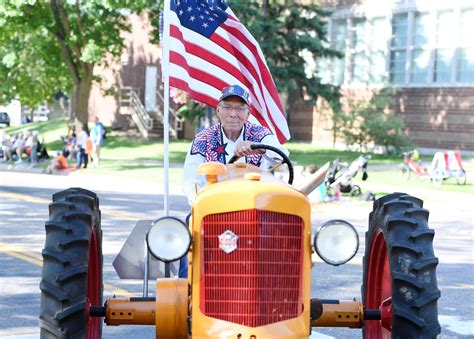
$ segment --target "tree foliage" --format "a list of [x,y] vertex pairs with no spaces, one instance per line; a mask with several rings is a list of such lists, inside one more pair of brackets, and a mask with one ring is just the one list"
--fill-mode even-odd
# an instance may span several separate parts
[[287,94],[289,106],[297,99],[302,99],[312,105],[316,104],[317,97],[324,97],[333,107],[338,105],[340,94],[337,86],[322,83],[315,70],[311,70],[303,54],[314,60],[321,57],[342,57],[341,53],[328,47],[326,24],[325,18],[329,16],[330,12],[323,9],[317,4],[302,4],[298,1],[280,1],[228,0],[229,5],[239,18],[246,26],[260,44],[279,92]]
[[364,100],[350,101],[345,109],[339,112],[335,117],[339,128],[339,132],[344,138],[346,145],[356,145],[359,151],[367,150],[370,144],[384,146],[387,152],[398,151],[411,145],[411,142],[404,132],[405,127],[403,119],[395,115],[391,108],[393,93],[390,89],[386,89],[374,94],[369,100]]
[[117,57],[122,53],[124,42],[119,32],[130,30],[126,15],[132,12],[138,12],[149,6],[153,6],[156,2],[144,0],[135,0],[131,2],[126,0],[78,0],[74,1],[52,0],[48,2],[41,0],[8,0],[0,2],[0,80],[0,102],[8,102],[13,99],[18,99],[24,104],[33,106],[50,99],[59,91],[71,94],[73,112],[81,123],[88,123],[88,103],[93,80],[101,80],[93,77],[94,67],[98,65],[108,66],[106,56]]

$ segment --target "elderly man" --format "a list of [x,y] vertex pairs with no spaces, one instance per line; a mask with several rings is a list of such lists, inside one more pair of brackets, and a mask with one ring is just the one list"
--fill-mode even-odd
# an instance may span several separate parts
[[265,168],[270,168],[275,162],[272,158],[280,158],[274,152],[262,150],[251,150],[250,145],[260,143],[276,147],[288,155],[288,151],[282,146],[274,134],[267,128],[259,125],[253,124],[248,121],[250,108],[249,93],[243,88],[237,85],[233,85],[223,88],[216,111],[218,123],[205,129],[196,135],[186,158],[184,168],[183,188],[191,205],[195,197],[195,185],[200,189],[204,186],[205,178],[196,173],[197,167],[202,163],[210,161],[216,161],[226,164],[234,154],[241,157],[239,162],[244,162]]

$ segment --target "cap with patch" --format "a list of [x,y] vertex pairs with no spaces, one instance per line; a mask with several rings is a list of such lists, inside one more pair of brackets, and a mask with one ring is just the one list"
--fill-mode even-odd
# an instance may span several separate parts
[[232,85],[224,88],[222,91],[219,101],[221,101],[231,96],[236,96],[242,99],[248,105],[250,105],[249,94],[249,92],[240,86],[238,85]]

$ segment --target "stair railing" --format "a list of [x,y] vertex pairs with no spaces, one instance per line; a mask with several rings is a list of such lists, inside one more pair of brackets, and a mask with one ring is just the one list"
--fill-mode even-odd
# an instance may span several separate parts
[[120,103],[120,107],[128,107],[128,112],[137,126],[141,134],[144,138],[148,138],[149,132],[153,127],[153,120],[149,113],[147,112],[140,99],[138,95],[136,90],[132,87],[125,87],[121,88]]

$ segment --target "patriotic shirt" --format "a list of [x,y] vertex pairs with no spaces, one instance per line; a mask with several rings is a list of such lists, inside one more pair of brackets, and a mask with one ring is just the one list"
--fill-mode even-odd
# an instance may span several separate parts
[[[288,151],[282,146],[275,135],[271,133],[268,129],[262,126],[246,122],[239,137],[234,141],[227,138],[220,123],[214,125],[198,133],[194,139],[185,161],[183,177],[183,189],[191,205],[195,197],[195,184],[200,190],[205,184],[205,176],[197,174],[197,167],[204,162],[215,161],[227,164],[234,154],[234,149],[236,144],[241,141],[249,141],[257,143],[261,143],[276,147],[288,155]],[[263,155],[257,154],[240,158],[237,162],[244,162],[258,166],[262,168],[271,168],[275,163],[273,157],[280,158],[278,155],[270,151]]]

